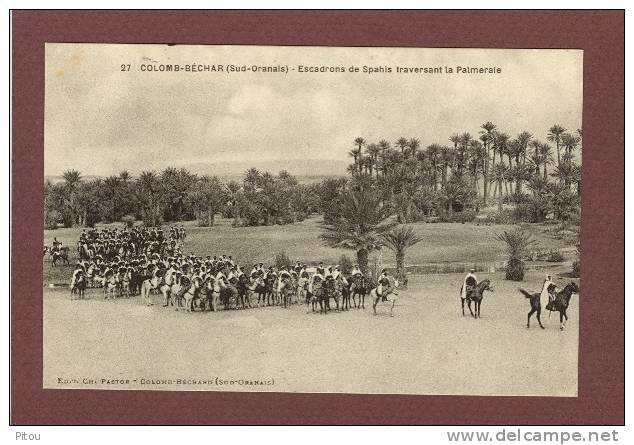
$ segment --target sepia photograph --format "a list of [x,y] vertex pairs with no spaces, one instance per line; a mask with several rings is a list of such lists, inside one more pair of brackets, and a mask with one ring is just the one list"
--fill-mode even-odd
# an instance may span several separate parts
[[567,49],[489,49],[59,43],[45,44],[44,112],[43,389],[61,389],[578,397],[581,243],[583,51]]

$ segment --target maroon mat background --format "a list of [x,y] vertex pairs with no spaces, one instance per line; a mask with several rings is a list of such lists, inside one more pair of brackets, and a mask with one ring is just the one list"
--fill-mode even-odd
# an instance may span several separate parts
[[[75,11],[57,12],[13,11],[13,143],[11,331],[11,424],[172,424],[185,422],[196,424],[330,424],[624,424],[624,253],[624,13],[620,11],[582,12],[441,12],[300,12],[292,11],[270,12]],[[44,42],[181,43],[355,46],[538,48],[579,48],[584,50],[583,250],[583,303],[580,309],[579,398],[520,397],[482,397],[198,392],[42,390],[42,292],[40,274],[42,269],[43,221],[42,203],[43,153]]]

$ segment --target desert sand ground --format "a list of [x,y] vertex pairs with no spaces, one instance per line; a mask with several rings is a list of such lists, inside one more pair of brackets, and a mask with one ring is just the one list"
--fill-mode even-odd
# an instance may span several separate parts
[[[477,320],[461,314],[458,294],[463,275],[451,274],[411,276],[408,290],[401,290],[393,318],[384,302],[375,317],[368,300],[365,309],[323,315],[308,313],[304,305],[294,305],[289,309],[273,307],[190,314],[163,307],[158,296],[154,297],[155,306],[143,307],[139,297],[104,301],[100,289],[88,290],[86,301],[70,301],[68,289],[44,289],[44,388],[78,388],[325,392],[425,394],[577,396],[578,320],[579,296],[573,295],[569,311],[570,318],[564,331],[560,331],[558,314],[542,316],[546,330],[541,330],[534,319],[530,330],[525,327],[529,303],[516,289],[522,287],[535,292],[540,289],[545,272],[530,271],[522,283],[505,281],[503,273],[479,274],[478,279],[491,278],[494,293],[486,293],[482,306],[482,318]],[[570,279],[556,276],[558,283],[565,285]],[[567,272],[568,268],[560,266],[549,272]]]

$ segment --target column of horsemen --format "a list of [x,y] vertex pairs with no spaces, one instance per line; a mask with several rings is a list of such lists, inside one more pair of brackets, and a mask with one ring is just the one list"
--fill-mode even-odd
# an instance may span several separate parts
[[[153,295],[160,295],[164,307],[172,307],[190,312],[196,310],[205,311],[272,306],[290,307],[294,303],[303,302],[323,314],[332,309],[346,310],[352,307],[365,308],[365,296],[370,296],[374,312],[379,301],[391,301],[391,316],[397,299],[398,281],[383,270],[375,283],[366,277],[356,265],[346,274],[340,266],[326,266],[321,262],[314,268],[298,262],[294,266],[274,267],[259,263],[247,268],[240,266],[230,255],[208,256],[185,255],[182,250],[186,235],[184,227],[171,227],[165,233],[161,227],[143,227],[83,230],[77,243],[78,261],[72,275],[70,286],[72,298],[85,298],[86,288],[102,288],[104,299],[128,298],[140,295],[144,305],[153,306]],[[526,323],[529,328],[531,316],[535,314],[541,328],[541,309],[559,312],[562,330],[567,318],[566,312],[571,294],[580,292],[578,286],[572,282],[560,290],[548,274],[538,294],[518,289],[529,300],[531,307]],[[466,301],[470,314],[478,319],[484,290],[492,291],[489,279],[478,281],[472,269],[465,278],[460,290],[463,316]],[[53,260],[68,258],[69,248],[55,239],[51,248],[47,249]],[[473,312],[471,306],[472,301],[475,305]]]
[[[166,234],[161,227],[136,227],[82,231],[77,246],[79,260],[73,272],[70,285],[71,298],[84,298],[86,288],[102,288],[104,299],[127,298],[140,295],[144,305],[153,305],[152,295],[161,296],[163,306],[188,311],[216,311],[222,309],[274,306],[290,307],[293,303],[307,303],[314,312],[319,305],[319,313],[326,313],[331,309],[346,310],[352,307],[364,308],[366,295],[372,294],[375,311],[378,300],[387,301],[390,294],[395,295],[396,282],[384,269],[374,287],[355,264],[347,275],[339,265],[327,266],[320,262],[315,268],[298,262],[294,266],[278,267],[266,267],[261,262],[248,268],[242,267],[230,255],[208,256],[184,255],[182,249],[186,236],[184,227],[171,227]],[[60,249],[59,243],[55,240],[53,249]]]

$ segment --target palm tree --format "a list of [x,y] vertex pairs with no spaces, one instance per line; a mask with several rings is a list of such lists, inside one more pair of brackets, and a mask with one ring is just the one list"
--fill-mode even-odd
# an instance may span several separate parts
[[200,178],[194,185],[188,198],[195,210],[199,226],[213,226],[215,215],[226,201],[226,194],[221,183],[216,176],[212,177],[205,175]]
[[324,232],[320,237],[325,244],[331,247],[341,247],[356,250],[357,262],[363,274],[368,276],[368,258],[371,251],[380,247],[381,243],[380,235],[390,230],[396,224],[387,221],[391,212],[388,206],[383,205],[380,195],[368,187],[349,189],[343,192],[340,199],[341,201],[338,207],[338,215],[332,222],[323,224]]
[[466,132],[459,136],[459,142],[456,147],[457,151],[456,155],[456,162],[457,172],[459,176],[462,176],[463,171],[468,162],[467,156],[470,143],[473,138],[470,133]]
[[522,259],[525,255],[528,248],[536,242],[530,233],[520,228],[517,228],[512,231],[505,231],[501,234],[496,234],[496,239],[506,243],[509,256],[509,260],[506,267],[506,280],[522,281],[524,276],[524,264]]
[[[470,141],[468,154],[469,160],[469,170],[472,177],[472,187],[477,193],[478,187],[479,176],[481,172],[484,173],[486,158],[487,158],[486,152],[483,145],[479,140],[474,139]],[[486,197],[483,202],[486,206]],[[485,178],[485,184],[487,182]]]
[[439,159],[441,155],[442,147],[438,144],[432,144],[427,147],[427,154],[432,166],[433,182],[433,187],[434,191],[437,191],[438,182],[437,179],[437,175],[440,164]]
[[486,202],[488,198],[489,191],[488,187],[489,161],[489,152],[491,147],[493,147],[493,165],[495,162],[495,146],[496,126],[488,120],[486,123],[482,124],[480,133],[483,134],[481,138],[483,143],[486,154],[485,161],[484,159],[483,178],[484,179],[483,202],[484,206],[486,206]]
[[72,169],[63,172],[63,178],[65,182],[64,186],[68,201],[67,209],[68,213],[68,218],[65,222],[67,223],[68,227],[72,227],[76,221],[76,205],[75,205],[77,190],[82,179],[81,174],[79,171]]
[[[508,174],[509,168],[502,162],[501,162],[493,166],[492,172],[491,181],[496,183],[496,189],[498,193],[498,212],[502,213],[503,207],[503,202],[504,196],[502,188],[504,183],[508,178]],[[495,197],[495,190],[494,195]]]
[[409,144],[409,142],[406,138],[402,137],[396,141],[396,146],[400,148],[402,157],[405,157],[405,151]]
[[161,183],[156,173],[149,171],[143,171],[137,180],[137,192],[139,201],[142,205],[143,214],[146,225],[155,226],[160,224],[161,216],[160,218],[161,212],[160,207]]
[[580,137],[568,133],[564,133],[561,138],[562,145],[565,149],[565,153],[570,155],[578,146],[581,140]]
[[420,148],[420,142],[417,138],[413,138],[409,141],[408,145],[410,150],[410,157],[415,157],[417,152],[418,148]]
[[371,175],[373,167],[374,167],[376,174],[376,178],[378,181],[379,174],[379,170],[378,163],[379,155],[382,150],[380,146],[376,144],[372,143],[366,147],[367,156],[370,161],[369,166],[369,171]]
[[[533,137],[533,135],[528,132],[524,131],[517,136],[517,140],[520,146],[520,152],[522,163],[525,163],[529,144]],[[519,163],[520,158],[516,158],[516,162]]]
[[448,179],[448,171],[451,165],[454,158],[454,154],[455,150],[450,147],[445,145],[446,146],[441,146],[440,160],[441,172],[442,173],[441,178],[441,183],[443,189],[445,187]]
[[454,145],[453,147],[452,158],[450,167],[453,175],[453,170],[455,166],[457,153],[458,153],[458,145],[460,141],[460,137],[456,132],[449,137],[449,141],[453,143]]
[[405,262],[405,255],[407,249],[422,241],[424,239],[415,233],[412,227],[405,226],[401,226],[388,232],[381,234],[380,238],[388,248],[392,250],[395,254],[396,262],[397,278],[403,285],[407,285]]
[[540,167],[543,162],[543,153],[541,148],[543,144],[537,140],[530,141],[530,145],[533,149],[533,151],[529,157],[529,163],[533,166],[535,170],[535,174],[539,176],[540,174]]
[[548,140],[556,144],[556,148],[558,164],[559,165],[561,164],[560,147],[561,140],[561,136],[566,132],[565,128],[555,123],[549,130],[547,137]]
[[[357,146],[356,148],[349,152],[349,155],[353,157],[355,166],[355,168],[357,167],[357,163],[362,154],[362,149],[365,144],[366,144],[366,140],[362,137],[359,137],[355,138],[354,142]],[[361,170],[361,169],[359,165],[359,174]]]
[[390,143],[383,139],[379,141],[378,145],[380,150],[378,154],[379,162],[381,166],[382,174],[384,178],[385,176],[385,163],[386,157],[387,157],[390,150]]
[[548,176],[547,170],[547,166],[551,164],[553,160],[552,155],[552,147],[547,144],[542,144],[540,148],[541,154],[541,158],[543,165],[543,176],[544,180],[547,180]]

